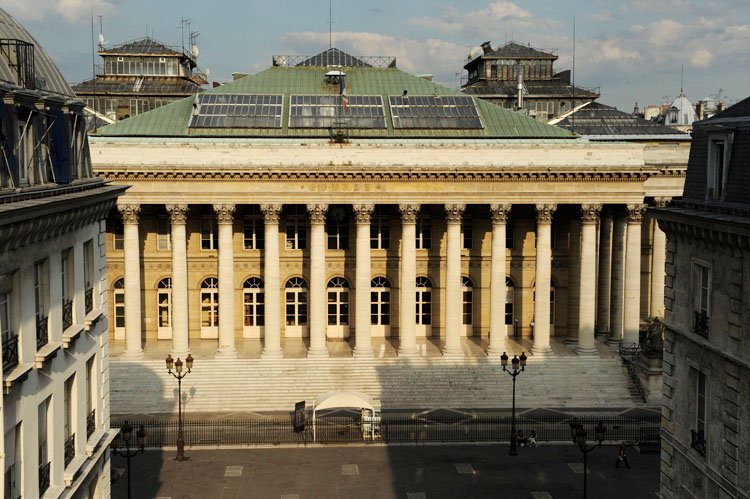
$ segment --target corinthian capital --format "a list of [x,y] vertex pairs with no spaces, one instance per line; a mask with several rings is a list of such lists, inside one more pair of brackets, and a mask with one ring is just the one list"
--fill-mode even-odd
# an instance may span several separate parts
[[185,225],[187,218],[187,214],[189,207],[187,204],[169,204],[165,206],[167,211],[170,215],[170,219],[172,224],[178,224]]
[[282,209],[282,205],[278,204],[261,204],[260,207],[261,211],[264,215],[264,219],[265,223],[272,223],[279,224],[280,213]]
[[641,223],[643,219],[643,215],[646,209],[646,204],[629,204],[626,206],[627,214],[627,223]]
[[446,218],[446,222],[449,224],[461,224],[462,215],[465,210],[465,204],[445,204]]
[[602,204],[583,204],[581,206],[582,222],[585,224],[592,224],[597,222],[600,213],[602,208]]
[[493,224],[506,224],[510,215],[512,204],[490,204],[490,210]]
[[548,224],[552,222],[552,219],[557,206],[556,204],[537,204],[536,207],[537,219],[537,223],[541,223]]
[[654,200],[654,205],[659,208],[664,208],[671,202],[672,198],[670,197],[655,197]]
[[308,204],[307,209],[309,216],[311,224],[325,224],[326,215],[328,210],[328,204]]
[[139,204],[118,204],[117,207],[121,214],[125,224],[138,224],[139,220],[139,216],[141,209]]
[[402,223],[416,224],[417,218],[418,213],[420,209],[420,204],[400,204],[399,207],[402,219]]
[[233,216],[235,212],[235,205],[231,204],[219,204],[217,205],[213,205],[214,212],[216,213],[219,224],[231,224],[233,220]]
[[371,216],[374,210],[374,204],[360,204],[358,205],[354,205],[352,206],[355,216],[356,224],[370,224]]

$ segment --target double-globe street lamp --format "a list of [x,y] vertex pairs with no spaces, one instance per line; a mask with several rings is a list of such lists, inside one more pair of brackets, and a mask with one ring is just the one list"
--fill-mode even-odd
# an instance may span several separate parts
[[587,455],[595,449],[602,446],[606,431],[606,427],[601,420],[597,424],[594,429],[596,438],[598,444],[587,446],[587,432],[582,423],[581,424],[575,416],[569,424],[573,441],[578,447],[583,454],[583,479],[584,483],[583,498],[587,499]]
[[182,412],[181,381],[186,375],[190,373],[193,365],[193,358],[191,354],[188,354],[184,363],[187,369],[187,371],[183,373],[183,361],[179,358],[175,361],[169,354],[166,359],[166,364],[169,374],[173,375],[178,380],[178,425],[177,450],[176,461],[184,461],[184,440],[183,429]]
[[513,377],[512,401],[512,416],[510,440],[510,447],[509,456],[517,456],[515,407],[516,377],[525,370],[527,357],[523,351],[519,359],[515,354],[511,362],[511,369],[507,369],[508,360],[508,356],[504,351],[501,357],[501,359],[503,370]]
[[[147,432],[142,424],[136,433],[138,447],[131,454],[130,445],[130,441],[132,437],[132,427],[127,420],[110,444],[112,452],[127,459],[127,498],[131,499],[131,469],[130,462],[131,458],[140,453],[144,452]],[[119,450],[120,442],[121,437],[124,442],[125,448],[124,452]]]

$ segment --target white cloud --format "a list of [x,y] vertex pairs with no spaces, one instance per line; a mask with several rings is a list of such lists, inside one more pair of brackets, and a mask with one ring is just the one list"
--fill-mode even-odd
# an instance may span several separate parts
[[115,4],[111,1],[105,0],[0,0],[0,6],[12,15],[22,21],[41,21],[45,19],[62,17],[66,22],[78,22],[90,18],[92,12],[96,15],[108,15],[116,10]]
[[704,48],[705,49],[700,49],[694,53],[690,59],[691,65],[695,67],[708,67],[712,61],[714,56],[710,51]]

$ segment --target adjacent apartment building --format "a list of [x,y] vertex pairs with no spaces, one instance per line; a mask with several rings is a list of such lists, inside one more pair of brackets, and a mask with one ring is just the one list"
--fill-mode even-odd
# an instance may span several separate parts
[[105,218],[124,189],[93,176],[83,117],[84,102],[77,98],[44,49],[13,17],[0,9],[0,226],[0,331],[2,335],[3,395],[0,414],[4,429],[0,436],[0,464],[4,472],[3,498],[68,497],[109,498],[110,491],[108,444],[114,435],[109,429],[106,259],[105,254]]
[[747,405],[750,400],[750,243],[750,97],[709,119],[694,124],[692,145],[683,199],[670,207],[653,210],[667,236],[667,253],[665,305],[661,498],[750,498],[750,412]]

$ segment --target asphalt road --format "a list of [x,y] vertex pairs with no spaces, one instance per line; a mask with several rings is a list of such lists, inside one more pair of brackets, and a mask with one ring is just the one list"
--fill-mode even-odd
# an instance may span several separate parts
[[[147,451],[132,459],[132,498],[211,499],[262,498],[285,499],[371,498],[384,499],[444,499],[469,498],[558,499],[583,497],[582,453],[573,444],[520,448],[518,457],[508,456],[508,446],[488,445],[435,446],[354,446],[225,450],[187,450],[188,461],[174,461],[175,451]],[[604,447],[594,450],[588,457],[588,498],[656,498],[659,486],[659,454],[642,455],[630,448],[628,454],[632,469],[614,468],[618,447]],[[122,476],[113,486],[113,499],[127,498],[126,476]],[[125,460],[115,456],[111,466],[124,472]]]

